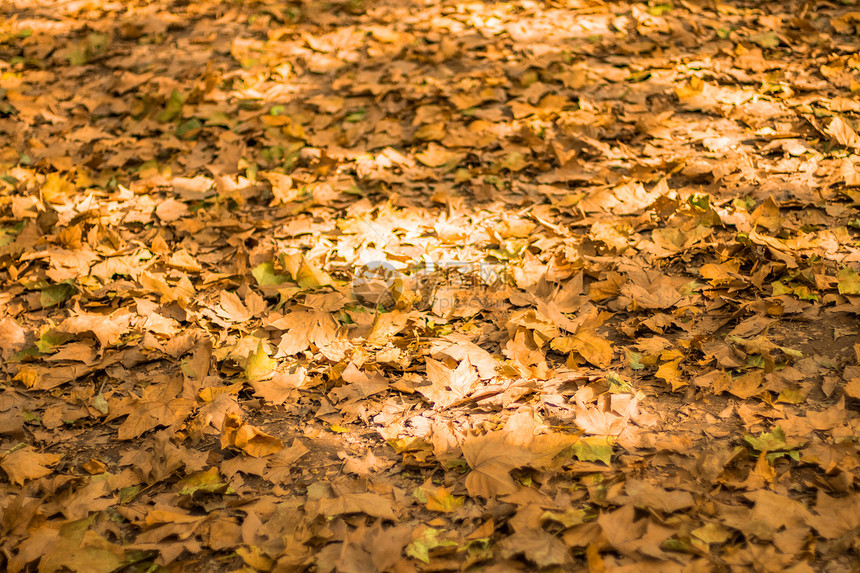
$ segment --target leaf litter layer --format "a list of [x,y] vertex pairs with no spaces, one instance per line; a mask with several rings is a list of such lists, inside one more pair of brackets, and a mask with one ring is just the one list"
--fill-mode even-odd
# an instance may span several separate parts
[[476,2],[41,2],[13,0],[0,6],[0,357],[0,564],[7,571],[629,571],[851,571],[860,556],[858,417],[860,402],[859,100],[858,13],[849,2]]

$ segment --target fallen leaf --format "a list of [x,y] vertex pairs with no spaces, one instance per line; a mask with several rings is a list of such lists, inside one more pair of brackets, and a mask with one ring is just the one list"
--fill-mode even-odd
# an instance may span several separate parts
[[263,432],[257,428],[242,422],[240,417],[234,413],[228,413],[224,419],[221,432],[221,448],[234,447],[243,451],[253,457],[264,457],[275,454],[284,448],[281,440]]
[[40,453],[30,446],[24,446],[5,453],[0,460],[0,466],[6,474],[10,482],[22,485],[27,481],[44,477],[53,472],[49,468],[59,462],[62,456],[58,454]]

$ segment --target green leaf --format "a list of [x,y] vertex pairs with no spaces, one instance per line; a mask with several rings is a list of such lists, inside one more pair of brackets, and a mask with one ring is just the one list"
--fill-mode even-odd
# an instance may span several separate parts
[[178,90],[174,89],[163,111],[159,113],[156,119],[161,123],[166,123],[176,119],[180,115],[185,102],[185,97]]
[[691,532],[691,535],[697,539],[707,544],[716,543],[723,543],[731,538],[731,532],[721,525],[710,521],[703,526],[696,529]]
[[313,264],[304,259],[295,278],[300,287],[305,288],[314,288],[332,284],[332,279],[327,273]]
[[191,135],[185,139],[190,139],[203,125],[202,121],[195,117],[184,121],[177,126],[175,133],[176,137],[183,138],[188,134]]
[[53,328],[42,333],[39,340],[36,342],[36,346],[41,353],[45,354],[52,353],[56,346],[60,346],[72,338],[72,334],[56,331]]
[[844,268],[837,272],[838,286],[838,293],[846,295],[855,295],[860,294],[860,274],[850,268]]
[[68,281],[61,283],[47,286],[41,290],[40,303],[43,308],[47,308],[62,303],[76,293],[75,287]]
[[18,363],[26,360],[31,358],[35,358],[41,355],[41,353],[37,346],[34,345],[14,353],[7,359],[6,363]]
[[765,32],[751,35],[749,39],[760,47],[765,49],[777,47],[780,43],[780,39],[774,31]]
[[23,228],[23,223],[14,227],[10,227],[0,228],[0,246],[4,246],[13,242],[18,234]]
[[436,489],[420,487],[415,491],[415,496],[428,510],[446,513],[451,512],[464,505],[465,498],[453,496],[444,486]]
[[289,275],[281,274],[276,274],[273,263],[269,262],[265,262],[258,265],[252,269],[252,273],[259,286],[272,286],[281,284],[290,280]]
[[610,466],[613,448],[614,439],[610,436],[589,436],[581,439],[575,444],[572,447],[574,455],[581,461],[600,461]]
[[791,282],[787,284],[781,280],[772,283],[773,291],[773,296],[777,296],[785,294],[791,294],[801,300],[812,300],[817,301],[819,297],[816,293],[812,292],[810,288],[806,285],[799,284],[796,282]]
[[214,493],[233,493],[228,484],[224,482],[217,468],[213,467],[205,471],[197,472],[185,477],[182,481],[185,485],[179,493],[181,495],[192,495],[197,492]]
[[425,563],[429,563],[430,559],[429,554],[431,550],[438,547],[455,546],[458,544],[451,540],[438,540],[439,530],[428,527],[423,531],[422,535],[409,544],[406,549],[406,554]]
[[203,117],[205,120],[205,125],[210,126],[216,126],[228,128],[232,127],[232,120],[224,112],[218,111],[214,111]]
[[267,351],[263,340],[260,340],[258,344],[257,349],[248,356],[248,360],[245,369],[245,374],[248,381],[258,381],[266,378],[273,373],[277,365],[277,361],[270,358]]
[[121,505],[127,503],[135,498],[142,489],[142,487],[138,485],[125,487],[120,489],[118,493],[118,501]]
[[788,457],[798,462],[800,458],[799,452],[792,450],[787,451],[782,451],[770,452],[766,453],[765,457],[768,463],[772,465],[774,461],[782,457]]
[[109,403],[101,392],[92,397],[90,401],[90,405],[102,414],[107,415],[109,411]]
[[748,434],[744,436],[744,440],[752,446],[756,451],[763,452],[774,452],[790,450],[795,447],[786,443],[785,434],[778,425],[772,432],[762,432],[758,437]]
[[631,383],[623,379],[616,372],[610,372],[605,376],[610,385],[609,390],[610,393],[630,393],[633,389]]
[[672,10],[673,8],[672,4],[656,4],[658,5],[651,6],[647,9],[648,13],[653,16],[658,17],[662,16],[663,14]]
[[633,370],[640,370],[644,369],[644,364],[642,364],[641,360],[643,356],[642,352],[638,352],[627,350],[627,354],[629,362],[629,367]]
[[345,117],[345,121],[348,122],[354,123],[362,121],[366,115],[366,111],[364,108],[360,108],[351,112]]
[[88,59],[87,50],[85,46],[80,45],[69,52],[67,56],[69,64],[74,66],[87,64]]

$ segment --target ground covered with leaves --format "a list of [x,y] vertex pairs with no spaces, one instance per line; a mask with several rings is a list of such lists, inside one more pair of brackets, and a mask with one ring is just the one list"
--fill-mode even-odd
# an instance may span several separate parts
[[848,2],[703,0],[641,3],[563,0],[545,2],[176,0],[118,2],[7,0],[0,7],[0,568],[7,571],[497,571],[856,571],[860,560],[860,327],[860,97],[860,14]]

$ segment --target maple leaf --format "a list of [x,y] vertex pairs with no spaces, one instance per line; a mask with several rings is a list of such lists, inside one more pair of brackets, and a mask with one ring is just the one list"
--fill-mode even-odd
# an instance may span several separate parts
[[654,376],[662,379],[671,385],[672,391],[676,391],[682,387],[686,386],[690,383],[683,378],[683,374],[680,369],[679,365],[683,359],[678,357],[677,359],[661,364]]
[[290,275],[276,273],[274,264],[270,262],[265,262],[258,265],[252,269],[252,274],[259,286],[264,287],[279,285],[290,279]]
[[436,488],[426,484],[415,490],[415,496],[419,502],[425,504],[427,510],[447,513],[455,510],[464,504],[465,498],[454,496],[443,486]]
[[571,564],[571,560],[567,546],[558,538],[540,529],[525,529],[503,539],[499,546],[502,556],[509,558],[521,554],[541,568]]
[[836,142],[845,147],[856,149],[860,149],[860,137],[841,117],[834,117],[824,132],[836,141]]
[[425,360],[427,375],[431,383],[429,386],[421,386],[415,389],[423,395],[438,408],[445,408],[468,395],[478,382],[478,377],[469,360],[464,360],[454,369],[450,369],[441,362],[428,358]]
[[782,455],[787,455],[796,460],[800,460],[800,454],[795,450],[799,445],[789,445],[781,428],[777,425],[772,432],[762,432],[758,437],[748,434],[744,436],[744,440],[757,451],[768,454],[770,461]]
[[847,267],[837,272],[838,288],[840,294],[855,295],[860,294],[860,275],[853,269]]
[[266,325],[278,329],[287,331],[281,339],[278,348],[284,355],[291,356],[309,348],[312,344],[318,348],[324,347],[336,341],[338,337],[338,326],[329,312],[320,311],[295,310],[281,317],[273,317],[267,320]]
[[[44,542],[44,549],[38,568],[47,571],[57,571],[65,569],[72,571],[90,571],[94,573],[109,573],[121,568],[125,563],[125,550],[120,546],[110,542],[90,528],[97,516],[95,513],[89,517],[64,523],[56,529],[45,528],[34,535],[34,539],[40,539]],[[42,537],[41,532],[47,534]]]
[[200,472],[196,472],[186,476],[182,480],[183,486],[179,493],[181,495],[193,495],[198,492],[213,493],[233,493],[228,484],[224,482],[217,468],[212,467],[208,470]]
[[613,454],[613,447],[614,441],[611,437],[605,436],[586,436],[577,441],[572,448],[573,453],[580,461],[600,461],[609,466],[611,463],[611,458]]
[[466,479],[466,486],[471,496],[478,496],[487,498],[516,492],[518,488],[509,473],[512,469],[525,466],[540,467],[549,466],[557,455],[576,442],[576,437],[557,434],[549,434],[538,436],[528,445],[515,445],[511,443],[510,432],[496,431],[477,437],[469,437],[462,443],[462,451],[467,463],[472,469]]
[[639,480],[628,480],[625,485],[625,491],[630,498],[632,503],[638,507],[646,507],[656,509],[667,512],[673,512],[690,507],[694,505],[694,498],[688,491],[669,491],[655,485]]
[[410,313],[404,312],[400,310],[392,310],[394,311],[379,314],[375,319],[367,338],[368,343],[378,345],[385,343],[393,336],[403,330],[407,325],[412,317]]
[[144,389],[140,398],[133,395],[116,403],[110,404],[108,420],[128,415],[126,419],[119,427],[117,437],[121,440],[129,440],[137,437],[159,426],[170,426],[186,418],[192,411],[194,404],[191,400],[178,396],[182,389],[182,381],[180,377],[166,382],[162,381],[154,383]]
[[[108,571],[153,567],[183,571],[232,552],[250,571],[342,571],[576,569],[571,550],[590,571],[708,569],[824,570],[850,561],[858,528],[856,425],[860,371],[851,352],[860,302],[856,230],[860,228],[860,150],[857,57],[852,54],[860,21],[850,2],[820,2],[805,12],[790,3],[756,6],[748,2],[526,2],[524,10],[493,2],[409,4],[337,0],[329,10],[302,2],[201,2],[187,15],[155,1],[136,11],[40,8],[37,2],[0,3],[0,127],[0,354],[6,382],[0,393],[0,560],[9,571]],[[720,42],[731,46],[711,57],[719,73],[677,62],[677,54],[709,55]],[[410,504],[399,487],[416,472],[431,476]],[[394,450],[368,449],[367,432],[380,434]],[[247,407],[272,435],[243,421]],[[213,428],[227,451],[210,452]],[[694,385],[683,405],[670,393]],[[276,436],[302,434],[285,449]],[[395,273],[373,275],[374,261]]]
[[44,477],[53,472],[49,467],[58,463],[63,455],[46,453],[38,453],[32,446],[23,446],[15,448],[3,454],[0,458],[0,466],[12,483],[22,485],[27,481]]
[[846,497],[831,497],[819,489],[814,510],[818,514],[808,517],[806,521],[822,536],[827,539],[849,538],[857,532],[860,527],[860,497],[856,493],[850,494]]
[[124,309],[120,309],[108,315],[104,315],[96,313],[91,313],[81,310],[80,306],[76,305],[72,316],[67,318],[56,327],[57,331],[72,334],[78,334],[90,332],[96,337],[103,348],[116,344],[128,330],[133,318],[133,314]]
[[394,506],[392,502],[379,494],[369,493],[345,493],[333,498],[320,500],[319,513],[330,517],[338,515],[353,513],[360,513],[389,520],[395,520]]
[[567,353],[574,352],[578,354],[587,361],[601,368],[607,368],[611,363],[614,356],[614,351],[609,340],[592,332],[581,331],[572,336],[561,337],[553,339],[551,343],[552,349],[562,353]]
[[303,289],[312,288],[333,284],[332,278],[324,271],[315,265],[303,255],[299,253],[292,254],[282,254],[281,259],[283,264],[298,285]]
[[254,457],[265,457],[281,451],[284,447],[281,440],[263,432],[257,428],[243,422],[237,413],[229,413],[225,416],[221,431],[221,448],[235,447]]
[[253,315],[238,296],[234,293],[226,291],[222,291],[220,298],[220,303],[216,310],[219,316],[228,320],[241,323],[249,320]]
[[256,396],[259,396],[269,402],[277,405],[285,403],[302,385],[306,379],[306,371],[303,367],[299,367],[292,374],[284,372],[275,372],[271,379],[252,380],[249,378],[251,385],[254,389]]

